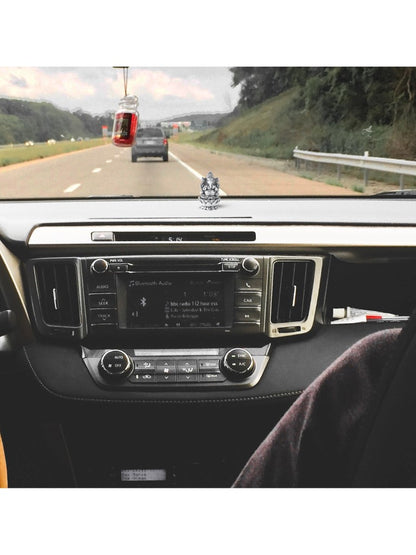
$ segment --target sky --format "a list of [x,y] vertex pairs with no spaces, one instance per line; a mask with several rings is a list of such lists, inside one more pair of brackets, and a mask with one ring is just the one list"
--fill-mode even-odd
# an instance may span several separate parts
[[[161,120],[185,114],[201,112],[207,113],[232,111],[238,101],[239,89],[231,86],[232,75],[228,68],[222,67],[129,67],[127,77],[127,93],[139,97],[139,116],[144,120]],[[72,111],[78,109],[94,114],[102,114],[108,111],[114,112],[125,91],[123,69],[114,67],[9,67],[0,67],[0,97],[48,101],[58,107]]]

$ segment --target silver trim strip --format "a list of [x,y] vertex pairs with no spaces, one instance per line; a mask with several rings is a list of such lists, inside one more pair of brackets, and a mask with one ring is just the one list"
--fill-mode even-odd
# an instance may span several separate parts
[[[267,325],[266,333],[270,338],[281,337],[286,337],[306,333],[311,330],[315,320],[315,316],[321,283],[321,278],[323,266],[323,257],[305,256],[283,256],[279,257],[270,257],[269,291],[269,299],[267,305],[267,315],[266,313]],[[315,268],[313,285],[309,312],[307,317],[304,321],[282,323],[276,324],[271,321],[273,293],[273,267],[275,262],[286,260],[313,261],[315,264]],[[296,327],[300,328],[300,331],[288,332],[280,332],[279,329],[290,328]]]
[[53,300],[54,308],[56,311],[59,310],[58,302],[57,297],[57,292],[56,288],[53,288],[52,291],[53,296]]
[[219,348],[213,348],[211,349],[162,349],[134,349],[134,356],[164,357],[171,356],[219,356]]
[[[215,225],[215,231],[251,231],[256,233],[256,240],[248,242],[237,242],[239,247],[258,245],[313,247],[416,247],[416,226],[395,227],[381,226],[360,226],[348,225],[344,226],[300,225],[279,225],[261,226],[233,225]],[[132,232],[136,231],[149,232],[153,231],[178,233],[187,231],[200,232],[212,231],[213,227],[205,225],[182,225],[178,226],[168,225],[155,226],[149,225],[83,225],[77,226],[56,225],[52,226],[40,226],[34,229],[29,238],[28,243],[30,247],[67,245],[65,246],[92,245],[98,247],[102,243],[92,240],[90,235],[94,232]],[[173,248],[183,245],[237,245],[232,241],[226,241],[217,243],[209,241],[191,242],[186,241],[172,242],[134,242],[124,241],[110,242],[106,241],[104,245],[164,245],[168,244]]]
[[0,241],[0,276],[1,288],[6,299],[7,299],[9,308],[15,312],[18,323],[18,328],[10,334],[11,338],[11,342],[14,346],[23,344],[33,339],[32,331],[27,307],[26,300],[20,267],[20,261],[15,255],[10,252],[4,244]]

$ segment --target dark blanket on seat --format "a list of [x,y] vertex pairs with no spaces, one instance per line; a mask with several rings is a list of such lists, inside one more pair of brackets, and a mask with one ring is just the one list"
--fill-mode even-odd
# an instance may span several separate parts
[[351,471],[351,455],[354,443],[364,424],[373,400],[374,400],[383,370],[396,342],[401,329],[389,329],[375,333],[357,342],[324,371],[299,397],[252,456],[232,487],[343,487],[347,485]]

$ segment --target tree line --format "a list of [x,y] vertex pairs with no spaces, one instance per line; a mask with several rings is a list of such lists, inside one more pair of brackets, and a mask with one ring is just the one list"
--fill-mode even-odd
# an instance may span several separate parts
[[102,135],[102,125],[107,125],[110,130],[113,123],[112,115],[108,113],[101,116],[95,116],[80,110],[71,112],[62,110],[47,102],[38,102],[4,98],[0,98],[0,144],[19,144],[30,140],[36,142],[44,142],[50,139],[60,140],[81,137],[97,137]]
[[300,87],[296,102],[296,108],[306,110],[313,110],[325,124],[342,122],[352,128],[365,122],[376,125],[389,125],[416,119],[416,68],[410,67],[232,67],[232,86],[241,85],[240,99],[237,109],[250,108],[295,86]]

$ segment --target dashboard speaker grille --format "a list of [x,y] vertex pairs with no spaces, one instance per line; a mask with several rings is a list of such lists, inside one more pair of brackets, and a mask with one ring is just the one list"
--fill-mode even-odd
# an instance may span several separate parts
[[57,326],[78,326],[80,322],[77,279],[77,270],[74,262],[64,261],[47,261],[36,263],[34,268],[40,305],[43,319],[46,324]]
[[307,318],[310,306],[314,279],[315,263],[311,260],[283,260],[274,262],[273,279],[273,292],[271,322],[276,323],[301,322]]

